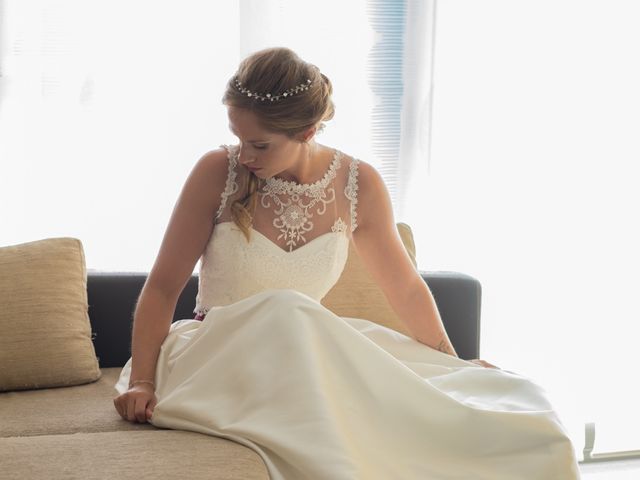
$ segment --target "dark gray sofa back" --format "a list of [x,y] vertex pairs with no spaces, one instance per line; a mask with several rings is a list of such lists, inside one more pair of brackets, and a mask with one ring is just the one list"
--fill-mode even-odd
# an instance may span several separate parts
[[[117,367],[123,366],[131,355],[130,348],[132,322],[135,305],[148,273],[126,272],[97,272],[89,271],[87,279],[88,300],[95,350],[102,368]],[[479,358],[481,293],[481,285],[476,279],[468,275],[455,272],[421,272],[434,297],[446,329],[453,344],[460,357],[464,359]],[[198,276],[192,275],[179,298],[173,320],[194,318],[193,312],[198,285]]]

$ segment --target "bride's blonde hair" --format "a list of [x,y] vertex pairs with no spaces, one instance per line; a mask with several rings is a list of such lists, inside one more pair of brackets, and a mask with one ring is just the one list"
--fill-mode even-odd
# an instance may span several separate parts
[[[246,109],[255,114],[262,129],[279,134],[283,134],[292,139],[313,126],[317,127],[317,134],[325,128],[324,122],[332,119],[336,110],[331,97],[333,90],[332,83],[316,66],[304,61],[291,49],[284,47],[272,47],[255,52],[242,60],[235,74],[229,79],[222,100],[223,105]],[[244,195],[231,204],[231,215],[233,220],[243,232],[246,238],[250,241],[250,232],[257,201],[257,192],[261,180],[250,171]],[[309,89],[276,101],[261,101],[241,92],[235,84],[236,79],[241,83],[242,87],[254,92],[278,94],[311,80]]]

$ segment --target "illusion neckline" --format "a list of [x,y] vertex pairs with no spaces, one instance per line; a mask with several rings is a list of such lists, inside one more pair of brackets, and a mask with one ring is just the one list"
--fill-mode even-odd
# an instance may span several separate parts
[[330,147],[333,151],[333,158],[328,168],[325,172],[322,178],[314,182],[308,183],[301,183],[291,180],[286,180],[275,176],[265,179],[265,188],[272,191],[291,191],[297,193],[301,193],[308,190],[313,191],[326,188],[331,179],[335,178],[336,172],[340,165],[341,151],[334,147]]

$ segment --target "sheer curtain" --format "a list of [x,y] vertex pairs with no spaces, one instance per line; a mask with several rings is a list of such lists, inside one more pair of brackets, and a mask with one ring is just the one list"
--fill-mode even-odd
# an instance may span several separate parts
[[52,236],[73,236],[83,240],[89,269],[147,271],[152,265],[176,197],[194,162],[205,152],[235,139],[227,130],[226,111],[219,101],[226,83],[240,59],[252,52],[270,46],[288,46],[319,67],[332,80],[337,114],[317,140],[333,145],[380,168],[389,186],[396,211],[404,202],[411,169],[426,156],[426,116],[430,109],[428,93],[432,59],[430,42],[433,2],[364,0],[315,2],[286,0],[196,1],[181,2],[57,0],[3,1],[0,100],[1,215],[0,244],[6,245]]
[[5,0],[3,4],[0,99],[0,244],[4,245],[57,236],[72,236],[82,240],[89,269],[149,271],[155,258],[166,224],[185,178],[198,157],[223,141],[227,123],[219,100],[228,72],[232,72],[238,60],[237,4],[233,2],[182,2],[62,0],[29,1]]
[[423,203],[408,216],[416,231],[418,262],[423,268],[465,271],[479,279],[483,288],[481,358],[531,377],[546,388],[561,411],[581,456],[586,422],[596,423],[595,452],[640,449],[640,417],[637,406],[640,394],[637,351],[640,311],[638,300],[640,263],[638,217],[640,201],[640,115],[640,64],[637,60],[640,41],[640,5],[632,0],[594,1],[562,0],[530,2],[458,0],[438,3],[436,19],[432,142],[430,172],[424,181]]

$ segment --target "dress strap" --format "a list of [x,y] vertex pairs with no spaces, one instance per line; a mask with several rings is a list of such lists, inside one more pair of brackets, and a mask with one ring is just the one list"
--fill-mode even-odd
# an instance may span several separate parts
[[221,195],[221,202],[215,217],[216,221],[220,217],[226,205],[229,196],[237,192],[238,188],[238,185],[235,179],[237,175],[236,169],[237,159],[237,150],[232,146],[223,144],[219,146],[227,150],[228,166],[228,171],[225,188]]
[[345,195],[350,201],[350,222],[351,226],[350,231],[353,232],[357,227],[357,208],[358,174],[358,169],[359,159],[353,158],[352,159],[349,166],[349,171],[347,185],[345,188]]

